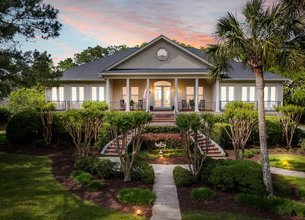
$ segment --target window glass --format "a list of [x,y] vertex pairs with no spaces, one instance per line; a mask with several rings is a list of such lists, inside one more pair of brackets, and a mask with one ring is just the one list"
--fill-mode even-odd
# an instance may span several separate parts
[[242,89],[242,101],[249,102],[254,102],[255,100],[255,86],[243,86]]
[[99,89],[99,93],[98,91],[99,97],[99,101],[105,101],[105,91],[104,87],[98,87]]
[[71,92],[71,97],[72,101],[77,101],[77,87],[72,87]]
[[229,89],[228,94],[228,101],[234,101],[234,87],[233,86],[229,86],[229,87],[228,91]]
[[97,101],[98,100],[97,97],[97,87],[92,87],[92,101]]
[[203,87],[198,87],[198,98],[199,102],[200,100],[204,100],[203,91]]
[[84,87],[79,87],[79,101],[84,101]]
[[57,101],[57,87],[52,87],[51,92],[51,100],[53,101]]
[[249,101],[255,101],[255,86],[250,86],[249,89]]
[[244,87],[243,85],[242,90],[242,101],[248,101],[248,93],[247,90],[248,92],[248,87]]
[[193,100],[194,98],[194,87],[186,87],[186,98],[189,102],[189,100]]

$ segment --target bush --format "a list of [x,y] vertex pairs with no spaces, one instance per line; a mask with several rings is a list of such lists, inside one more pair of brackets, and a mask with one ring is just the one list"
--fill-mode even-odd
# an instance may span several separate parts
[[150,150],[156,148],[155,143],[158,143],[162,141],[165,145],[166,143],[166,148],[181,148],[183,147],[182,142],[182,137],[177,133],[160,133],[156,134],[152,133],[149,133],[142,135],[143,139],[143,143],[141,148],[144,149]]
[[177,186],[189,186],[195,181],[194,177],[189,170],[184,168],[180,166],[176,166],[173,171],[173,177]]
[[215,193],[209,189],[205,187],[199,187],[201,188],[196,188],[192,190],[191,195],[192,198],[196,200],[202,201],[210,199],[214,197],[215,195]]
[[211,175],[208,180],[211,184],[223,191],[228,190],[235,190],[239,192],[243,192],[257,194],[265,194],[266,192],[261,170],[261,166],[257,163],[252,161],[244,161],[239,160],[235,161],[226,161],[223,165],[215,167],[212,171]]
[[41,148],[46,146],[46,143],[44,139],[37,139],[33,141],[33,145],[38,148]]
[[136,160],[133,165],[131,174],[131,178],[135,180],[139,180],[146,184],[153,184],[154,182],[155,176],[153,168],[150,164],[144,161]]
[[277,181],[273,182],[273,187],[275,195],[283,197],[288,197],[292,195],[293,195],[293,191],[290,186],[285,184],[281,184],[280,182],[275,182]]
[[296,215],[300,217],[304,217],[305,215],[305,205],[300,202],[297,202],[289,199],[281,198],[273,196],[269,197],[263,197],[258,195],[244,194],[238,194],[235,198],[237,202],[252,207],[273,212],[280,215]]
[[102,183],[101,185],[100,181],[96,180],[92,180],[88,185],[88,187],[89,191],[93,192],[98,191],[102,188]]
[[42,123],[40,118],[38,114],[34,112],[22,112],[13,116],[9,121],[6,130],[7,139],[12,143],[15,144],[25,144],[33,142],[33,140],[38,139],[43,139],[42,132]]
[[244,157],[246,158],[250,158],[254,156],[259,153],[260,153],[260,150],[258,149],[245,149],[244,153]]
[[155,194],[149,190],[145,189],[137,188],[124,188],[119,191],[118,196],[119,200],[122,202],[133,205],[148,205],[152,204],[155,200]]
[[217,143],[224,149],[228,148],[232,146],[232,142],[224,127],[226,127],[229,132],[230,129],[229,124],[225,123],[215,123],[212,129],[211,135],[211,139],[213,140]]
[[52,126],[53,141],[56,142],[66,144],[73,144],[73,141],[71,137],[64,127],[62,119],[62,116],[63,112],[56,112],[55,114],[54,112],[53,127]]
[[99,131],[97,140],[95,144],[94,143],[94,147],[95,147],[100,150],[107,144],[112,140],[111,129],[110,130],[110,125],[106,123],[103,123]]
[[143,133],[178,133],[180,132],[177,126],[148,126],[144,128]]
[[10,112],[7,108],[3,107],[0,107],[0,124],[4,124],[8,122],[10,116]]
[[92,180],[93,178],[91,174],[86,172],[82,172],[81,170],[81,172],[77,171],[78,172],[73,172],[72,175],[75,180],[79,183],[84,185],[88,185]]
[[86,172],[94,173],[95,171],[94,162],[95,158],[90,156],[82,156],[84,157],[79,157],[75,160],[74,165],[75,168]]
[[225,160],[216,160],[210,157],[208,157],[204,160],[202,168],[200,172],[199,177],[200,181],[207,184],[208,182],[209,184],[208,180],[211,175],[213,169],[218,166],[223,165],[224,161]]

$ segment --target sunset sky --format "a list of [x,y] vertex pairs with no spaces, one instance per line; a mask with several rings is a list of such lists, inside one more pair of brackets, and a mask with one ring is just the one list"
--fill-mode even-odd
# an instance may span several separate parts
[[[98,45],[104,46],[124,44],[131,46],[147,42],[162,34],[172,39],[198,47],[213,43],[214,39],[213,34],[215,27],[218,18],[225,15],[226,11],[231,11],[241,17],[240,13],[246,0],[45,0],[44,2],[50,4],[59,10],[58,20],[63,24],[60,36],[55,39],[24,42],[21,49],[26,50],[31,50],[48,51],[52,56],[55,63],[68,57],[73,57],[74,53],[80,52],[90,46],[92,47]],[[268,4],[276,0],[268,0]]]

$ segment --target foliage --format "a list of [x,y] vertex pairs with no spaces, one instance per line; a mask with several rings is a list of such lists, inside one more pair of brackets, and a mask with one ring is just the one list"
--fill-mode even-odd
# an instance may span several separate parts
[[107,144],[112,140],[111,129],[110,130],[110,125],[106,123],[102,123],[101,127],[100,128],[98,133],[97,140],[93,146],[100,150]]
[[288,199],[276,197],[277,196],[263,197],[260,195],[242,194],[238,194],[235,198],[237,202],[238,202],[245,205],[263,210],[270,211],[280,215],[296,215],[300,217],[304,217],[305,215],[305,206],[303,203]]
[[259,153],[260,153],[260,150],[258,149],[245,149],[245,150],[243,154],[244,157],[246,158],[250,158],[254,156]]
[[104,111],[108,110],[108,106],[106,102],[104,101],[84,101],[82,105],[82,108],[87,109],[97,110]]
[[194,177],[190,171],[180,166],[176,166],[173,171],[173,177],[177,186],[189,186],[195,181]]
[[245,161],[238,160],[234,161],[226,161],[223,165],[215,167],[212,171],[208,181],[216,187],[223,191],[228,190],[235,190],[239,192],[244,192],[249,193],[260,194],[261,195],[266,193],[262,175],[261,171],[261,167],[258,163],[251,161]]
[[156,133],[154,134],[163,133],[178,133],[180,132],[178,127],[176,126],[148,126],[144,128],[143,133]]
[[10,143],[19,144],[24,144],[31,143],[33,140],[38,139],[42,139],[42,124],[39,116],[36,112],[32,112],[26,111],[28,112],[21,112],[14,115],[9,121],[6,130],[7,139],[8,139]]
[[[185,155],[185,153],[183,149],[178,148],[175,148],[171,149],[162,149],[162,157],[166,158],[175,157],[184,157]],[[143,159],[155,159],[160,158],[160,149],[154,149],[149,151],[143,150],[141,148],[140,154],[139,152],[139,157],[141,157]]]
[[226,149],[232,146],[232,142],[228,134],[225,129],[229,130],[230,128],[229,124],[225,123],[215,123],[212,130],[211,135],[211,139],[215,141],[217,143],[224,149]]
[[279,120],[282,126],[286,141],[287,147],[287,148],[291,148],[291,144],[293,139],[293,137],[298,126],[299,126],[302,115],[305,110],[305,108],[300,106],[293,105],[289,104],[291,105],[282,106],[278,106],[274,109],[278,112]]
[[119,200],[122,202],[133,205],[144,205],[144,206],[152,204],[155,200],[155,194],[149,190],[145,189],[137,188],[124,188],[119,191],[118,196]]
[[209,183],[208,179],[209,179],[211,175],[213,170],[215,167],[223,165],[225,162],[224,160],[220,160],[211,158],[212,157],[207,157],[204,163],[199,175],[200,179],[199,180],[204,183],[207,184]]
[[8,107],[10,111],[13,115],[24,111],[40,111],[43,107],[45,104],[45,95],[43,91],[43,90],[35,88],[22,88],[15,91],[10,94],[9,99]]
[[230,129],[228,131],[224,125],[225,130],[232,141],[232,144],[234,148],[235,154],[235,158],[236,160],[240,159],[244,159],[244,152],[246,144],[254,128],[257,123],[257,112],[254,107],[254,104],[250,103],[245,103],[241,101],[236,101],[232,102],[229,102],[226,106],[224,113],[224,118],[228,120]]
[[[299,177],[285,176],[281,175],[277,175],[275,179],[275,182],[278,187],[276,188],[280,189],[279,193],[283,193],[283,187],[284,189],[286,188],[286,192],[284,192],[284,196],[290,196],[293,198],[299,197],[302,201],[305,201],[305,178]],[[282,194],[278,194],[281,195],[282,197]],[[287,190],[288,187],[289,190]]]
[[100,181],[96,180],[92,180],[87,186],[88,186],[89,191],[93,192],[98,191],[102,188],[102,185]]
[[4,219],[11,220],[23,218],[36,219],[36,218],[48,220],[61,219],[80,219],[78,220],[89,219],[118,220],[128,220],[143,219],[133,215],[129,215],[108,209],[87,200],[82,199],[68,190],[58,183],[52,174],[52,160],[46,156],[38,156],[19,154],[14,154],[0,153],[0,201],[5,201],[5,206],[1,206],[0,219]]
[[270,155],[270,162],[271,166],[277,167],[280,168],[292,170],[301,171],[305,172],[305,156],[299,155],[281,154],[272,154],[274,155]]
[[142,134],[143,140],[142,148],[144,148],[150,151],[155,148],[156,148],[156,143],[160,143],[161,142],[165,144],[166,146],[166,148],[182,148],[182,140],[181,136],[177,133],[160,133],[156,134],[152,133]]
[[208,211],[202,211],[202,210],[199,212],[194,212],[194,211],[187,213],[182,213],[182,219],[185,220],[221,220],[225,219],[232,220],[267,220],[267,219],[259,217],[254,217],[249,214],[250,215],[243,214],[239,214],[232,212],[212,211],[214,212]]
[[80,156],[87,156],[91,147],[92,141],[97,139],[97,135],[103,121],[104,112],[91,108],[87,109],[77,110],[73,110],[67,111],[62,113],[61,118],[64,126],[66,130],[70,135],[77,150],[77,154]]
[[53,134],[52,133],[52,126],[54,118],[54,112],[56,108],[55,103],[45,103],[41,110],[40,115],[43,127],[43,134],[44,140],[46,144],[50,144],[52,139]]
[[74,179],[79,183],[84,185],[88,185],[92,180],[93,178],[91,174],[86,172],[76,172],[72,174]]
[[148,162],[137,159],[134,163],[131,174],[131,178],[134,180],[139,180],[146,184],[153,184],[154,182],[155,176],[153,168]]
[[[110,126],[112,133],[114,139],[116,144],[116,151],[119,155],[124,175],[124,181],[131,181],[131,173],[133,166],[134,161],[137,154],[140,150],[142,143],[142,134],[143,130],[148,123],[152,120],[151,114],[141,111],[135,111],[131,112],[107,112],[106,117],[106,121]],[[133,137],[129,142],[128,140],[128,130]],[[131,153],[129,153],[128,148],[129,143],[131,146]]]
[[7,123],[9,119],[11,114],[9,110],[7,109],[9,108],[4,107],[0,107],[0,125],[3,124]]
[[203,187],[199,187],[201,188],[196,188],[192,190],[191,195],[192,198],[196,200],[202,201],[210,199],[214,197],[215,195],[215,193],[211,190],[209,188]]

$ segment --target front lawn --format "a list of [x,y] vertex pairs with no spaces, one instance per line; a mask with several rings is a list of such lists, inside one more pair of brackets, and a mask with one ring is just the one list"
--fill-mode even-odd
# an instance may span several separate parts
[[[296,196],[305,201],[305,178],[288,176],[277,175],[274,182],[275,182],[276,186],[278,186],[280,192],[278,193],[282,193],[285,195],[294,197]],[[288,190],[291,189],[293,190]]]
[[305,172],[305,156],[296,155],[282,154],[272,154],[274,155],[270,155],[270,166],[286,169],[291,170],[301,171]]
[[83,200],[64,189],[53,177],[51,173],[51,162],[47,157],[39,156],[20,155],[0,153],[0,199],[1,203],[0,210],[0,219],[87,219],[105,219],[109,220],[126,219],[141,219],[135,216],[120,213],[96,205],[91,202]]
[[266,218],[247,216],[247,215],[231,213],[227,212],[209,212],[206,211],[202,212],[196,212],[192,213],[186,212],[187,213],[182,213],[182,220],[224,220],[222,219],[231,220],[236,220],[240,219],[245,220],[266,220]]

